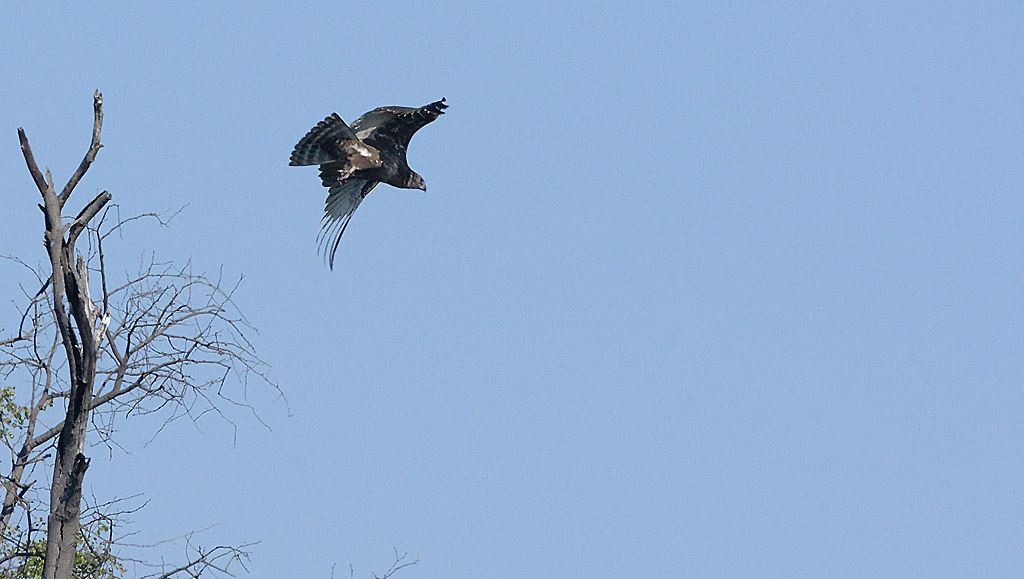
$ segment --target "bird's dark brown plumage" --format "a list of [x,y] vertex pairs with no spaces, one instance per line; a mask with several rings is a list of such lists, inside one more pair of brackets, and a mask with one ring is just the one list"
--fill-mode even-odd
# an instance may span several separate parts
[[447,107],[443,99],[419,108],[389,106],[378,108],[364,114],[349,126],[335,112],[308,132],[293,149],[290,161],[291,166],[319,165],[322,182],[329,189],[321,231],[317,238],[332,269],[335,253],[352,214],[362,200],[380,182],[400,188],[427,190],[422,177],[409,168],[406,158],[407,147],[415,132],[441,115]]

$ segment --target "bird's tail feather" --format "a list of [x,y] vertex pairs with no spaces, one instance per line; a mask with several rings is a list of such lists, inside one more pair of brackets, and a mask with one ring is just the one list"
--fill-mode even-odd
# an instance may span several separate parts
[[301,139],[292,152],[289,165],[296,166],[317,165],[335,160],[330,153],[330,147],[324,147],[342,140],[357,140],[353,131],[338,114],[334,113],[314,127]]

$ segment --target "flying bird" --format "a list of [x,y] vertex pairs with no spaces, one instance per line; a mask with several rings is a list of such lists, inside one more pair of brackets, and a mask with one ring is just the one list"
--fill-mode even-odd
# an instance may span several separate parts
[[377,108],[362,115],[349,126],[335,112],[308,132],[296,145],[290,157],[290,166],[319,165],[323,186],[329,189],[318,243],[333,270],[334,254],[353,213],[361,202],[377,184],[382,182],[399,188],[427,190],[423,178],[408,166],[406,155],[409,142],[415,132],[441,115],[448,106],[443,99],[418,108],[390,106]]

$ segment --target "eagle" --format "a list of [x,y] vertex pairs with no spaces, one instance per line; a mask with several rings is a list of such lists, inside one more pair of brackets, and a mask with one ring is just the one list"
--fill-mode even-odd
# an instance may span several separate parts
[[441,115],[448,106],[443,99],[418,108],[392,106],[380,107],[365,113],[348,126],[337,113],[331,114],[308,132],[298,143],[291,154],[289,166],[319,165],[322,184],[329,189],[318,243],[332,270],[335,255],[341,238],[356,208],[377,184],[382,182],[399,188],[427,190],[423,178],[408,166],[406,155],[409,142],[415,132]]

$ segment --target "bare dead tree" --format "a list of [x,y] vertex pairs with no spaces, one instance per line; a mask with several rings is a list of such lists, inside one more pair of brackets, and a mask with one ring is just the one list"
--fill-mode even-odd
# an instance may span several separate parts
[[104,190],[85,206],[70,224],[64,224],[61,212],[72,191],[88,169],[100,148],[100,132],[102,124],[102,98],[98,90],[94,98],[95,120],[91,145],[82,162],[60,194],[56,193],[49,169],[44,178],[37,165],[24,130],[19,127],[19,139],[28,168],[43,198],[42,208],[45,218],[45,243],[51,267],[50,285],[53,291],[52,309],[68,363],[70,387],[67,393],[67,410],[65,419],[60,426],[50,493],[46,555],[43,573],[44,579],[71,576],[80,524],[81,486],[89,462],[83,453],[100,345],[110,319],[109,311],[104,311],[90,299],[88,271],[84,257],[74,248],[78,238],[89,222],[112,197]]
[[[179,265],[150,257],[117,282],[107,269],[103,243],[142,216],[167,224],[161,216],[152,214],[121,219],[108,206],[112,195],[102,190],[71,219],[62,218],[64,206],[101,149],[102,95],[94,94],[94,123],[89,150],[67,184],[57,194],[49,169],[40,172],[23,128],[18,129],[24,159],[43,201],[47,266],[39,270],[14,257],[6,258],[32,272],[39,291],[25,291],[19,326],[15,335],[0,336],[0,380],[15,379],[22,387],[0,386],[0,440],[11,450],[12,468],[2,479],[5,492],[0,518],[0,540],[12,546],[0,558],[38,557],[38,545],[44,544],[43,579],[70,579],[78,552],[82,550],[82,483],[90,460],[84,455],[87,432],[94,432],[110,446],[116,419],[133,414],[163,413],[165,423],[184,417],[195,419],[210,411],[224,416],[220,402],[251,408],[245,400],[245,387],[252,377],[280,393],[246,335],[251,328],[232,302],[233,287],[194,271],[190,263]],[[195,576],[205,571],[226,573],[231,562],[240,563],[246,553],[239,547],[198,548],[187,542],[185,563],[164,568],[154,577]],[[53,464],[48,487],[40,488],[35,477],[41,467]],[[45,542],[39,525],[41,504],[46,511]],[[114,540],[111,530],[110,541],[93,554],[101,558]],[[243,395],[229,394],[228,387],[240,383]],[[114,526],[100,522],[97,528],[109,530]]]

